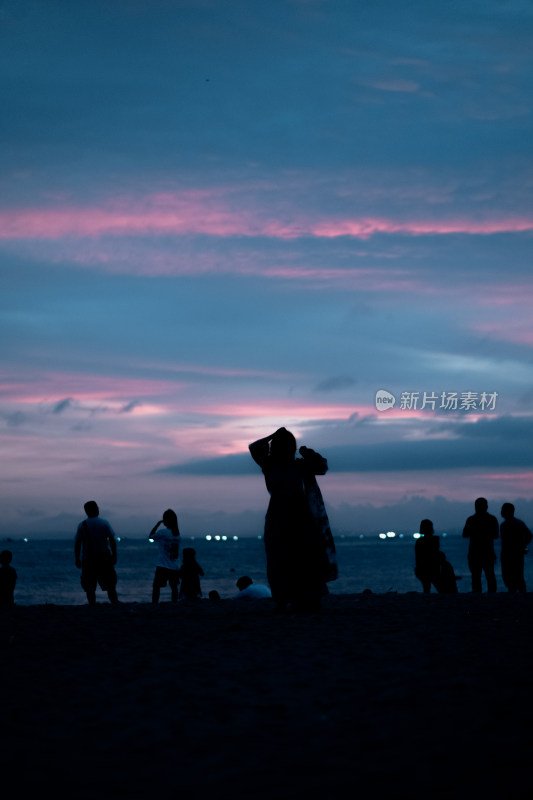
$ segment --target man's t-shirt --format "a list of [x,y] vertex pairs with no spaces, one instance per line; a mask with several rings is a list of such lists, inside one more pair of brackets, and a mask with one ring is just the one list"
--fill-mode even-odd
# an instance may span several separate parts
[[269,598],[272,596],[269,588],[263,585],[259,584],[252,584],[247,587],[239,592],[236,596],[236,598],[243,598],[241,599],[250,598]]
[[158,545],[158,558],[156,566],[158,566],[173,570],[179,570],[178,562],[180,537],[173,535],[169,529],[158,531],[151,537]]
[[111,552],[108,545],[108,539],[114,539],[115,535],[109,523],[105,520],[99,517],[86,518],[87,519],[78,526],[76,536],[76,543],[82,542],[81,561],[85,560],[93,555],[107,553]]

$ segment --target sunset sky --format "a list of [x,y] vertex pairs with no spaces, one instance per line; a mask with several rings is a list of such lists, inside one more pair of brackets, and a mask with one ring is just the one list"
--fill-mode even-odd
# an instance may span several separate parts
[[[183,533],[230,532],[260,534],[268,497],[260,471],[248,455],[247,444],[283,425],[329,460],[330,471],[320,482],[335,532],[410,528],[429,515],[438,530],[460,528],[476,497],[483,494],[496,514],[503,499],[517,502],[517,516],[533,524],[533,296],[532,263],[533,201],[533,4],[519,0],[469,0],[465,3],[430,0],[104,0],[0,0],[1,128],[0,263],[1,387],[0,391],[1,505],[0,536],[71,534],[87,499],[96,499],[118,534],[143,534],[168,506],[178,511]],[[382,388],[397,398],[392,410],[377,410],[374,397]]]

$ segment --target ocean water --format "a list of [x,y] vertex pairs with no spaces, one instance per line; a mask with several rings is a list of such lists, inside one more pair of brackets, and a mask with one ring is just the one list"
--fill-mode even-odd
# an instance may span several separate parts
[[[375,593],[421,591],[421,585],[414,575],[414,538],[408,537],[383,540],[374,535],[362,538],[335,537],[340,577],[327,585],[330,592],[336,594],[359,593],[369,588]],[[9,549],[13,554],[12,564],[19,574],[14,600],[21,605],[59,604],[64,605],[85,604],[86,598],[80,584],[80,572],[74,565],[73,540],[0,540],[0,549]],[[235,541],[207,541],[202,538],[182,537],[182,547],[195,547],[198,561],[206,573],[201,582],[204,598],[213,588],[224,598],[230,598],[237,593],[235,582],[240,575],[249,574],[256,583],[266,583],[264,547],[262,539],[242,537]],[[122,538],[118,544],[118,561],[117,566],[119,599],[124,602],[150,602],[152,583],[157,554],[156,545],[142,539]],[[463,577],[458,583],[459,592],[470,592],[471,584],[467,561],[467,542],[460,537],[451,535],[441,539],[441,549],[445,552],[457,575]],[[526,557],[525,577],[528,588],[533,588],[533,553]],[[505,591],[498,562],[496,569],[499,591]],[[161,602],[170,601],[169,588],[161,590]],[[107,595],[98,589],[97,602],[107,601]]]

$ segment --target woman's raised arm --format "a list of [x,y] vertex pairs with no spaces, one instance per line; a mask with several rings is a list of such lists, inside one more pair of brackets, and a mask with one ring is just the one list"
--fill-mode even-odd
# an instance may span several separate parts
[[260,439],[249,445],[249,449],[253,459],[259,466],[263,467],[269,455],[269,444],[273,437],[279,432],[285,430],[285,428],[280,428],[274,433]]

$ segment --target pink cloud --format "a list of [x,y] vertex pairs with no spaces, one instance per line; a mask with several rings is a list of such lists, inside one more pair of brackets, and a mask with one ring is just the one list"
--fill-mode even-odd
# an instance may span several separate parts
[[97,207],[68,206],[50,209],[5,209],[0,212],[0,238],[7,240],[86,238],[105,236],[203,235],[222,237],[254,237],[261,236],[285,240],[301,237],[330,238],[348,236],[364,240],[376,234],[441,235],[458,233],[484,235],[505,232],[519,232],[533,229],[533,219],[513,216],[481,221],[465,218],[442,220],[429,220],[415,219],[404,221],[383,217],[364,217],[321,219],[313,215],[302,216],[296,213],[286,221],[275,216],[271,218],[243,203],[244,207],[239,207],[222,195],[223,189],[212,192],[207,190],[149,195],[145,198],[119,198]]
[[[76,373],[65,373],[53,371],[33,374],[31,381],[12,380],[1,383],[0,394],[11,402],[31,404],[40,403],[56,403],[67,398],[77,402],[92,401],[125,403],[135,399],[143,400],[143,406],[133,406],[129,413],[141,414],[147,407],[146,398],[180,397],[180,402],[193,383],[192,379],[170,379],[134,378]],[[213,367],[209,365],[167,364],[163,362],[146,364],[141,362],[133,365],[137,368],[157,369],[167,373],[180,375],[184,374],[231,378],[262,378],[268,380],[287,379],[288,373],[274,371],[226,367]],[[296,373],[291,372],[289,377],[294,378]]]
[[11,390],[3,393],[12,401],[23,404],[56,403],[67,397],[77,402],[90,401],[119,401],[123,402],[131,400],[131,398],[157,396],[179,391],[184,385],[177,382],[148,379],[132,379],[122,377],[51,372],[34,376],[31,384],[17,383],[12,385]]
[[382,218],[354,219],[352,220],[328,221],[316,224],[313,229],[313,234],[321,237],[332,238],[342,236],[352,236],[356,238],[365,239],[377,233],[402,233],[415,236],[430,235],[461,234],[487,235],[496,233],[511,232],[521,232],[533,229],[533,219],[521,218],[508,218],[496,220],[479,221],[464,219],[441,221],[410,221],[400,222]]
[[515,472],[492,473],[483,474],[483,480],[496,484],[507,492],[512,491],[513,493],[517,491],[533,491],[533,472],[525,472],[521,473]]
[[[103,269],[112,273],[123,273],[147,276],[176,275],[229,274],[305,282],[307,288],[322,288],[326,283],[351,290],[360,289],[371,291],[401,291],[423,293],[443,292],[441,288],[426,283],[411,276],[408,270],[402,269],[364,268],[352,267],[345,269],[310,267],[290,263],[271,266],[268,255],[258,249],[244,252],[234,248],[229,254],[217,252],[177,253],[171,250],[161,250],[158,242],[151,240],[137,245],[128,240],[117,238],[112,240],[85,239],[81,246],[79,240],[65,239],[53,242],[46,251],[45,258],[48,263],[66,263]],[[43,241],[31,240],[23,243],[17,242],[16,249],[32,259],[43,259]],[[367,260],[386,259],[392,262],[400,256],[393,252],[370,253],[361,251],[352,253],[354,259],[363,258]]]
[[476,297],[477,304],[492,307],[512,307],[516,309],[518,306],[522,305],[526,308],[529,318],[530,308],[533,303],[533,286],[529,283],[514,283],[512,284],[502,284],[487,286],[486,288],[480,287]]
[[487,323],[479,323],[474,327],[477,332],[495,339],[522,345],[533,347],[533,330],[529,318],[526,320],[515,322]]

